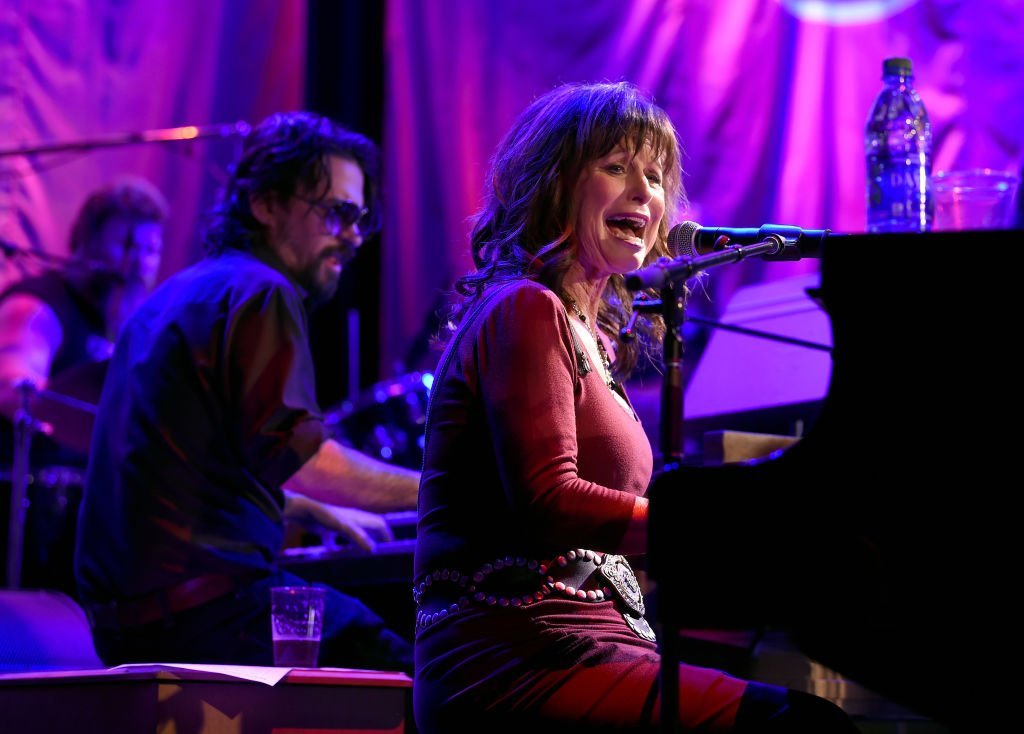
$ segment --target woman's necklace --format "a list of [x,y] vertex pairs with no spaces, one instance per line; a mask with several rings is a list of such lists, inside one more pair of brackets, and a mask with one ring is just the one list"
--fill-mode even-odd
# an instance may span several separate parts
[[570,298],[568,304],[576,316],[588,330],[595,342],[604,368],[604,380],[607,386],[613,391],[617,389],[617,384],[612,375],[610,359],[602,340],[597,333],[596,326],[591,325],[586,315],[581,309],[575,300]]

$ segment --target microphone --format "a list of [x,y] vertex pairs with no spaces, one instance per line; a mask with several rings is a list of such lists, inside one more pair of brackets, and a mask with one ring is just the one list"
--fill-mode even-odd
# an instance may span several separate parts
[[804,257],[819,257],[826,238],[833,236],[830,230],[805,230],[789,225],[767,224],[758,229],[748,228],[705,228],[693,221],[684,221],[670,230],[666,243],[673,258],[661,258],[654,264],[626,275],[626,286],[631,290],[662,288],[674,281],[688,278],[701,271],[719,265],[736,262],[749,257],[758,256],[765,260],[798,260]]
[[[758,244],[772,237],[780,238],[783,244],[779,251],[762,255],[764,260],[796,260],[806,257],[819,257],[824,242],[831,234],[831,230],[804,230],[794,226],[774,224],[766,224],[759,228],[704,227],[693,221],[685,221],[669,230],[668,245],[672,257],[693,257],[719,251],[725,246]],[[724,236],[729,240],[723,244],[718,241]]]
[[820,252],[820,244],[830,231],[804,231],[796,227],[770,224],[757,229],[705,228],[692,221],[686,221],[670,229],[667,245],[674,258],[661,258],[654,264],[626,275],[626,286],[631,290],[654,288],[661,289],[674,282],[686,279],[703,270],[723,264],[736,262],[756,255],[769,260],[799,260],[803,255],[801,241],[809,254]]

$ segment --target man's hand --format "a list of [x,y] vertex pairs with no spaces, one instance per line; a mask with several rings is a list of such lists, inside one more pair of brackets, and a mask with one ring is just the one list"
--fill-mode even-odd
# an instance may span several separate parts
[[62,343],[63,330],[53,309],[34,296],[19,293],[7,297],[0,304],[0,412],[12,420],[21,406],[21,396],[17,386],[27,379],[38,391],[46,388],[53,358]]
[[389,512],[413,510],[417,507],[420,474],[416,471],[383,462],[355,449],[343,445],[333,439],[327,439],[321,445],[318,451],[291,477],[283,484],[286,489],[334,506],[353,507],[374,512]]
[[381,515],[353,508],[325,504],[306,496],[286,491],[284,514],[285,519],[297,523],[307,530],[319,534],[327,547],[334,545],[333,538],[335,534],[341,534],[366,551],[375,552],[377,542],[394,540],[390,526]]

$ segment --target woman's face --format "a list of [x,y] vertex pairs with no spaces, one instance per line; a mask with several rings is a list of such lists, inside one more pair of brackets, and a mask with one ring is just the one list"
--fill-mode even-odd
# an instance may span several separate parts
[[596,278],[633,271],[641,266],[656,241],[665,210],[662,161],[654,156],[647,145],[634,154],[621,144],[603,157],[595,160],[586,166],[577,186],[579,206],[576,228],[580,264],[588,277]]

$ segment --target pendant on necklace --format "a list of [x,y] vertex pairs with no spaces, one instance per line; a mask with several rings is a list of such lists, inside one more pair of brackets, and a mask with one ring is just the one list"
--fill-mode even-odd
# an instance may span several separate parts
[[574,299],[569,299],[569,304],[574,313],[587,329],[591,336],[594,340],[599,353],[604,370],[604,381],[608,388],[614,391],[617,389],[617,384],[612,375],[610,358],[600,336],[597,332],[596,326],[592,327],[588,319]]

